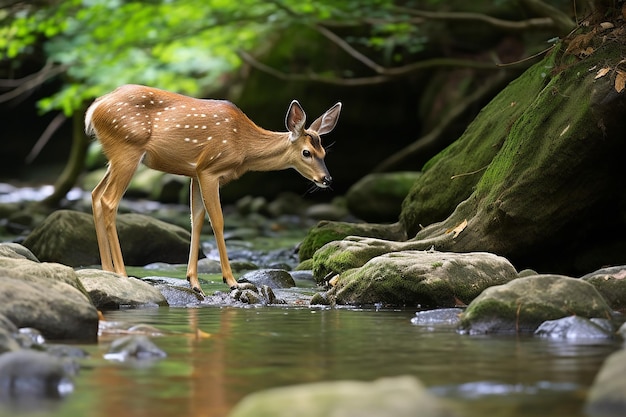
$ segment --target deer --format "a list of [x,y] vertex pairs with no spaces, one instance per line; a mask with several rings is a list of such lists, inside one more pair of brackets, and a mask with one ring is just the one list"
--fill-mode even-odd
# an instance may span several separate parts
[[293,168],[321,189],[330,187],[332,180],[324,160],[326,153],[320,137],[332,131],[337,123],[342,106],[339,101],[305,128],[306,114],[297,100],[293,100],[288,108],[285,120],[286,132],[275,132],[259,127],[229,100],[199,99],[151,87],[130,84],[121,86],[111,92],[96,99],[87,110],[85,116],[85,133],[99,141],[109,164],[104,175],[92,192],[92,210],[102,269],[127,277],[116,225],[116,217],[120,201],[140,163],[159,171],[190,177],[191,239],[186,276],[193,291],[205,295],[200,285],[197,267],[202,227],[207,213],[218,249],[223,281],[233,290],[239,286],[231,270],[224,237],[224,221],[219,192],[220,187],[249,171],[275,171]]

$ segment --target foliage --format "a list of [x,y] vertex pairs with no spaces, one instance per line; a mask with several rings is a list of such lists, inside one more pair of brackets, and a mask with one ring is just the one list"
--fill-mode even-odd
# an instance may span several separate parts
[[[283,29],[295,25],[313,25],[323,20],[346,21],[357,19],[365,12],[360,1],[306,0],[242,0],[235,2],[224,0],[152,0],[148,1],[118,0],[52,0],[45,6],[15,6],[11,9],[0,10],[0,60],[18,63],[30,55],[41,54],[40,46],[48,62],[65,68],[65,84],[61,91],[39,103],[42,110],[61,109],[69,116],[86,102],[124,83],[136,83],[147,84],[192,95],[206,92],[222,85],[242,63],[237,51],[259,49],[268,46]],[[385,35],[391,38],[400,36],[400,42],[410,34],[403,25],[384,28]],[[367,9],[384,13],[391,2],[387,0],[375,0],[368,3]],[[373,43],[383,44],[382,35],[376,38]]]

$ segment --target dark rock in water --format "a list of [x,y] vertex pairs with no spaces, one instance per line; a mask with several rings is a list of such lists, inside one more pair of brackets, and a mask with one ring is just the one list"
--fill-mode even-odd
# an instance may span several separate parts
[[[196,305],[204,300],[203,296],[190,288],[179,285],[172,285],[158,284],[154,287],[158,289],[165,298],[169,306],[174,307],[174,306],[179,307],[191,305]],[[181,281],[183,280],[177,279],[175,281]]]
[[568,317],[574,314],[583,317],[610,317],[612,311],[604,299],[593,286],[579,279],[556,275],[536,275],[516,279],[506,284],[488,288],[469,305],[462,317],[459,330],[472,334],[497,333],[532,333],[545,321]]
[[[43,262],[57,262],[74,267],[93,265],[100,263],[93,218],[90,214],[66,210],[59,210],[54,212],[26,238],[23,244],[28,248]],[[190,233],[183,228],[140,214],[122,214],[117,216],[117,226],[125,264],[142,266],[153,262],[186,263],[188,258]]]
[[109,350],[104,356],[106,360],[125,361],[131,359],[144,360],[165,358],[167,354],[155,345],[148,337],[141,335],[132,335],[120,338],[113,341]]
[[626,369],[626,350],[620,350],[607,358],[596,377],[588,394],[585,409],[586,415],[593,417],[622,417],[626,415],[626,379],[626,375],[623,370]]
[[19,350],[21,351],[10,352],[0,355],[0,400],[6,402],[25,400],[30,400],[38,398],[62,398],[73,391],[73,384],[72,379],[78,367],[71,359],[60,359],[50,354],[28,350]]
[[[534,334],[538,336],[555,339],[583,340],[586,339],[611,339],[614,333],[586,318],[577,316],[571,316],[560,319],[543,322],[535,332]],[[610,325],[608,320],[604,319]]]
[[239,278],[238,283],[251,283],[257,286],[267,285],[271,288],[290,288],[296,286],[294,279],[288,271],[279,269],[264,269],[262,270],[250,271]]

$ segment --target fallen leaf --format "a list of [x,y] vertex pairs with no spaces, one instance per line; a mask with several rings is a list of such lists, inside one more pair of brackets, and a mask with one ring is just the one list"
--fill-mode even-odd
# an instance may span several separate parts
[[595,79],[596,79],[600,78],[604,76],[610,71],[610,67],[606,67],[599,70],[594,78]]
[[467,226],[468,223],[467,220],[466,218],[465,220],[453,228],[451,229],[446,230],[445,234],[454,233],[453,238],[453,239],[457,237]]
[[626,86],[626,72],[619,70],[618,70],[616,75],[614,87],[617,92],[620,93],[623,91]]

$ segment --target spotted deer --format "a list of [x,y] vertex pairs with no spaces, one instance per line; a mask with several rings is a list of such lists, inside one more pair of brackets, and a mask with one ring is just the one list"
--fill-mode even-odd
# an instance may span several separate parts
[[98,139],[109,162],[105,175],[92,192],[92,207],[102,269],[127,276],[116,228],[116,217],[119,203],[140,162],[156,170],[190,177],[191,242],[187,270],[187,278],[193,291],[203,294],[198,278],[197,267],[201,229],[207,212],[216,239],[224,282],[233,289],[238,286],[230,267],[223,233],[224,223],[218,188],[248,171],[270,171],[294,168],[303,176],[322,188],[329,187],[332,180],[324,161],[325,153],[320,136],[331,132],[337,123],[342,105],[338,102],[305,129],[306,113],[295,99],[289,106],[285,121],[287,132],[274,132],[259,127],[231,102],[221,100],[199,99],[140,85],[124,85],[94,101],[86,112],[85,125],[87,134]]

